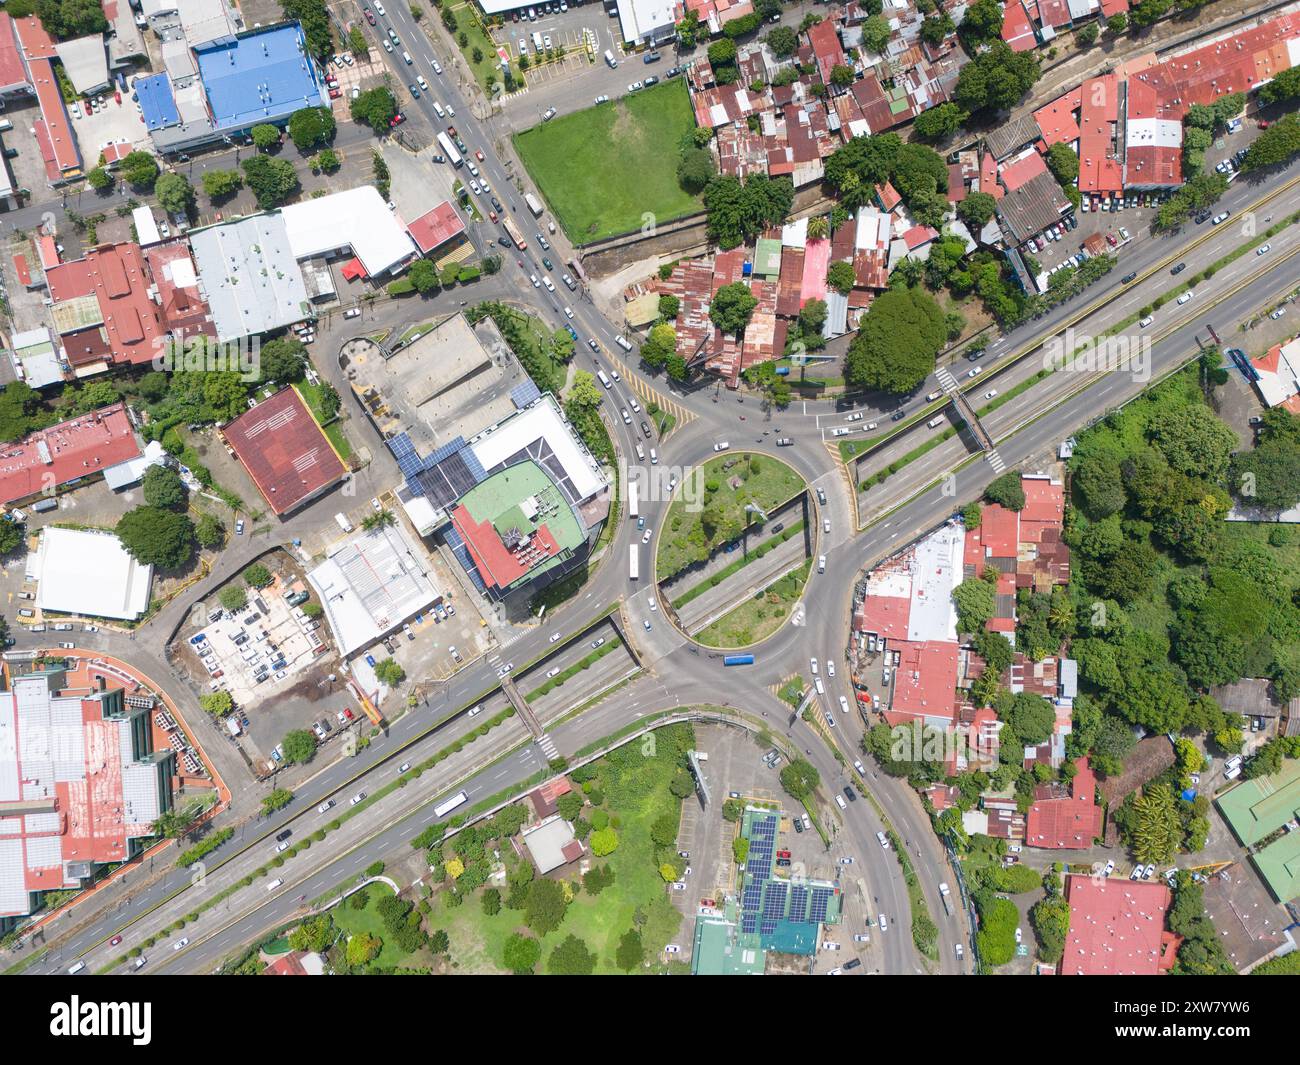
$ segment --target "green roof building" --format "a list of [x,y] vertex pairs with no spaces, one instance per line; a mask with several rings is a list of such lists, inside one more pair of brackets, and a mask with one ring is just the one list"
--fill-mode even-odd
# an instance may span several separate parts
[[1300,895],[1300,832],[1293,831],[1252,855],[1252,861],[1271,892],[1280,903],[1286,903]]
[[1251,847],[1280,829],[1300,812],[1300,760],[1289,759],[1284,762],[1284,768],[1276,774],[1243,782],[1220,797],[1217,802],[1220,811],[1236,836],[1243,845]]

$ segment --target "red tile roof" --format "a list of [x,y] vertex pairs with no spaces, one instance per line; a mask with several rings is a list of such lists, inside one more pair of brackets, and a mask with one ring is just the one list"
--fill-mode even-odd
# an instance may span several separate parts
[[41,118],[33,123],[46,167],[47,177],[53,184],[81,169],[81,159],[51,61],[57,58],[54,42],[34,14],[14,21],[19,42],[23,50],[41,111]]
[[29,84],[27,73],[18,44],[14,20],[6,12],[0,12],[0,88],[6,88]]
[[21,441],[3,446],[0,452],[0,502],[6,504],[33,496],[51,487],[55,487],[102,472],[105,468],[138,456],[141,450],[124,404],[120,402],[36,432]]
[[552,558],[560,553],[560,546],[546,524],[539,525],[529,539],[530,556],[508,547],[489,518],[477,523],[464,504],[457,504],[451,512],[451,520],[467,548],[482,579],[488,586],[504,589],[527,574],[543,560]]
[[894,687],[886,719],[891,725],[919,719],[935,719],[952,722],[955,718],[958,647],[954,642],[927,641],[919,642],[891,640],[890,647],[901,655],[894,674]]
[[1165,930],[1165,918],[1172,901],[1170,889],[1161,881],[1131,881],[1126,879],[1100,878],[1076,874],[1067,877],[1065,895],[1070,907],[1069,929],[1059,971],[1060,975],[1154,975],[1173,967],[1180,938]]
[[284,515],[339,480],[347,471],[296,390],[288,386],[226,425],[222,433],[277,516]]
[[1007,0],[1004,10],[1004,21],[1001,32],[1002,39],[1016,52],[1032,51],[1038,43],[1030,20],[1020,0]]
[[465,226],[456,209],[449,201],[444,201],[426,213],[417,218],[406,227],[422,254],[428,255],[454,238],[465,234]]
[[845,56],[839,40],[836,21],[825,18],[808,29],[807,34],[815,55],[822,80],[828,87],[831,83],[831,72],[836,65],[847,65]]
[[197,281],[197,274],[187,242],[182,240],[150,247],[144,253],[151,277],[158,293],[163,328],[175,335],[205,335],[215,337],[216,333],[207,302],[202,296]]
[[113,362],[139,365],[150,362],[159,354],[161,341],[166,331],[158,307],[149,295],[151,280],[139,245],[124,244],[104,245],[91,249],[83,259],[57,265],[47,271],[51,298],[57,302],[94,294],[103,318],[103,345],[92,339],[90,347],[108,352]]
[[1045,145],[1049,147],[1056,143],[1072,143],[1079,139],[1080,133],[1075,114],[1081,107],[1081,87],[1076,87],[1048,104],[1034,111],[1033,116],[1040,129]]
[[1004,164],[1000,170],[1001,182],[1008,192],[1014,191],[1036,177],[1048,173],[1043,157],[1036,151],[1029,151],[1014,161]]
[[1075,763],[1077,771],[1070,784],[1069,794],[1057,783],[1042,785],[1035,789],[1035,801],[1028,811],[1026,843],[1031,846],[1056,849],[1087,849],[1101,833],[1102,811],[1095,801],[1096,781],[1085,757]]

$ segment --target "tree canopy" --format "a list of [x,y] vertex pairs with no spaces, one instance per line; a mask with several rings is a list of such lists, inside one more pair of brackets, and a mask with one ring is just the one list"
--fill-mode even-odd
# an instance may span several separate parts
[[194,549],[194,526],[185,514],[145,504],[127,512],[118,522],[115,531],[124,548],[139,561],[166,570],[178,569],[190,560]]
[[851,385],[901,394],[913,391],[934,371],[936,356],[946,341],[947,331],[942,311],[932,296],[917,288],[891,288],[877,297],[861,320],[859,330],[850,345],[845,361],[845,377]]

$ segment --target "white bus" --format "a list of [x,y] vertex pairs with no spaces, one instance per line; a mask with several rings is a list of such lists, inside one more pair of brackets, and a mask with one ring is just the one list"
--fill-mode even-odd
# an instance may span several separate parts
[[436,138],[446,159],[456,168],[460,168],[463,162],[462,158],[454,144],[445,132],[439,132]]
[[435,816],[439,817],[443,817],[458,807],[467,802],[467,797],[466,792],[462,791],[433,807]]
[[637,580],[639,576],[639,556],[638,547],[635,543],[630,545],[629,550],[629,576],[631,580]]
[[639,482],[631,481],[628,486],[629,498],[629,517],[635,519],[639,517]]

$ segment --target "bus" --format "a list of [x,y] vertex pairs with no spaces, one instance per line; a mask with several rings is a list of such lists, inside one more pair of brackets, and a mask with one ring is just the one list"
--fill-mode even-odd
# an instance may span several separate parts
[[635,519],[639,517],[639,486],[638,482],[630,481],[628,486],[629,498],[629,506],[628,513],[630,518]]
[[527,250],[527,244],[522,234],[509,217],[502,216],[502,224],[509,236],[520,251]]
[[737,654],[724,656],[723,662],[724,666],[729,666],[750,665],[754,663],[755,659],[753,654]]
[[435,816],[439,817],[443,817],[455,809],[467,802],[467,795],[463,790],[434,807]]
[[439,132],[436,139],[445,157],[454,167],[459,168],[463,165],[463,160],[454,144],[445,132]]
[[639,578],[639,556],[638,545],[634,543],[629,546],[629,578],[634,581]]

